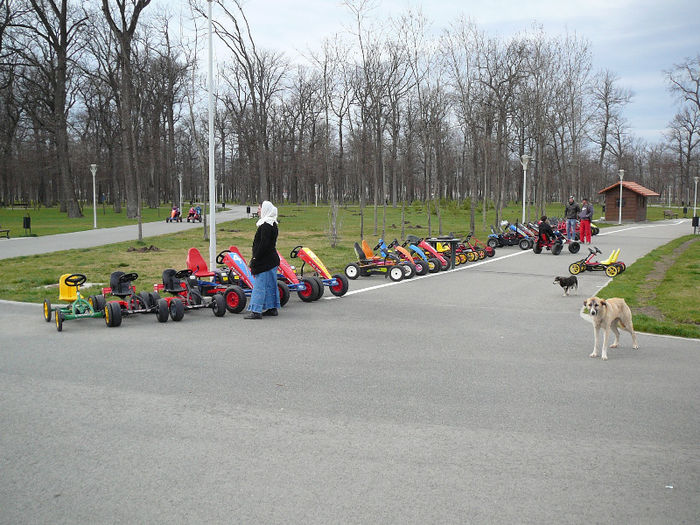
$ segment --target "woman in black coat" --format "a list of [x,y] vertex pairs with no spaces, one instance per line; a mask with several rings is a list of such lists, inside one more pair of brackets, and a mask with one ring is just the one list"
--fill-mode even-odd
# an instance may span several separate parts
[[276,247],[276,242],[278,235],[277,209],[270,201],[264,201],[258,208],[259,219],[256,223],[258,227],[254,239],[250,267],[252,274],[256,277],[248,308],[250,313],[244,318],[248,319],[260,319],[264,316],[277,316],[280,305],[279,293],[277,283],[277,268],[280,262]]

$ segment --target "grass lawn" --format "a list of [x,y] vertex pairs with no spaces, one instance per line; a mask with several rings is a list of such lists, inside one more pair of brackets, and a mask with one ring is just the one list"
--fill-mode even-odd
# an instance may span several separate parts
[[700,240],[697,236],[689,235],[674,240],[642,257],[629,266],[625,272],[615,277],[598,295],[604,298],[623,297],[632,310],[635,330],[646,332],[676,335],[686,337],[700,338]]
[[[26,236],[23,227],[23,217],[29,214],[31,221],[31,232],[33,236],[39,236],[78,231],[89,230],[93,228],[93,206],[86,206],[82,209],[83,217],[71,219],[57,207],[45,208],[0,208],[0,225],[2,229],[11,229],[10,236],[13,238]],[[138,220],[127,218],[125,206],[119,214],[115,213],[111,206],[102,207],[98,205],[97,214],[97,224],[99,228],[122,226],[136,224]],[[158,208],[143,208],[142,213],[142,222],[150,222],[164,220],[170,213],[171,206],[162,206]]]

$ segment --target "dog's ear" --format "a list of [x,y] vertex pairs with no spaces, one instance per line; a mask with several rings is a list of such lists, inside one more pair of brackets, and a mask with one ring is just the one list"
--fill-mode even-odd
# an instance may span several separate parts
[[601,299],[600,305],[603,306],[607,306],[607,304],[605,300],[603,299]]

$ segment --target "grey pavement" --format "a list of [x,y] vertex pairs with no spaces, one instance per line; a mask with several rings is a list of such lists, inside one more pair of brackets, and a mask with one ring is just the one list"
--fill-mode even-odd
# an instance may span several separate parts
[[[626,332],[607,362],[590,358],[593,326],[580,316],[581,303],[608,281],[602,274],[581,274],[579,293],[565,298],[551,280],[579,256],[524,253],[515,248],[499,249],[497,257],[438,274],[391,284],[379,276],[353,282],[347,297],[304,303],[294,296],[277,318],[251,322],[233,314],[217,319],[208,311],[187,313],[183,322],[159,324],[150,316],[126,318],[120,328],[107,329],[102,320],[67,321],[61,334],[42,320],[39,306],[0,302],[0,523],[572,523],[697,523],[700,512],[700,418],[699,413],[700,341],[639,334],[640,349],[635,351]],[[628,265],[649,250],[690,231],[688,220],[606,230],[594,239],[605,255],[617,247]]]
[[[138,239],[138,225],[129,225],[112,228],[101,228],[69,233],[36,237],[19,237],[8,239],[0,239],[0,259],[45,253],[70,249],[77,249],[110,244]],[[166,223],[165,220],[154,222],[142,223],[142,234],[144,238],[174,232],[203,227],[201,223],[189,223],[184,220],[180,223]],[[229,210],[217,213],[216,218],[217,224],[224,222],[247,217],[245,206],[233,206]]]

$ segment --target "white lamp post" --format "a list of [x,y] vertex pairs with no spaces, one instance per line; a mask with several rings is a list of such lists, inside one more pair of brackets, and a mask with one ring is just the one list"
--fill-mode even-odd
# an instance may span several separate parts
[[182,204],[182,180],[183,176],[182,173],[178,173],[179,187],[179,198],[178,203],[180,210],[181,214],[183,209]]
[[693,217],[697,216],[696,210],[697,194],[697,190],[698,182],[700,179],[697,175],[694,178],[695,185],[694,198],[693,213]]
[[619,197],[618,210],[619,208],[619,217],[618,224],[621,225],[622,223],[622,184],[624,176],[624,169],[619,169],[620,188]]
[[523,202],[522,215],[522,219],[521,223],[524,224],[525,222],[526,197],[526,181],[528,165],[531,159],[531,157],[527,154],[523,154],[520,159],[522,167],[524,172],[523,179]]
[[214,146],[214,106],[213,83],[213,52],[212,29],[212,0],[208,0],[208,96],[208,119],[209,163],[209,207],[210,211],[209,224],[209,250],[210,268],[216,268],[216,223],[215,214],[216,198]]
[[96,178],[97,164],[90,164],[90,168],[92,176],[93,190],[93,228],[97,229],[96,208]]

